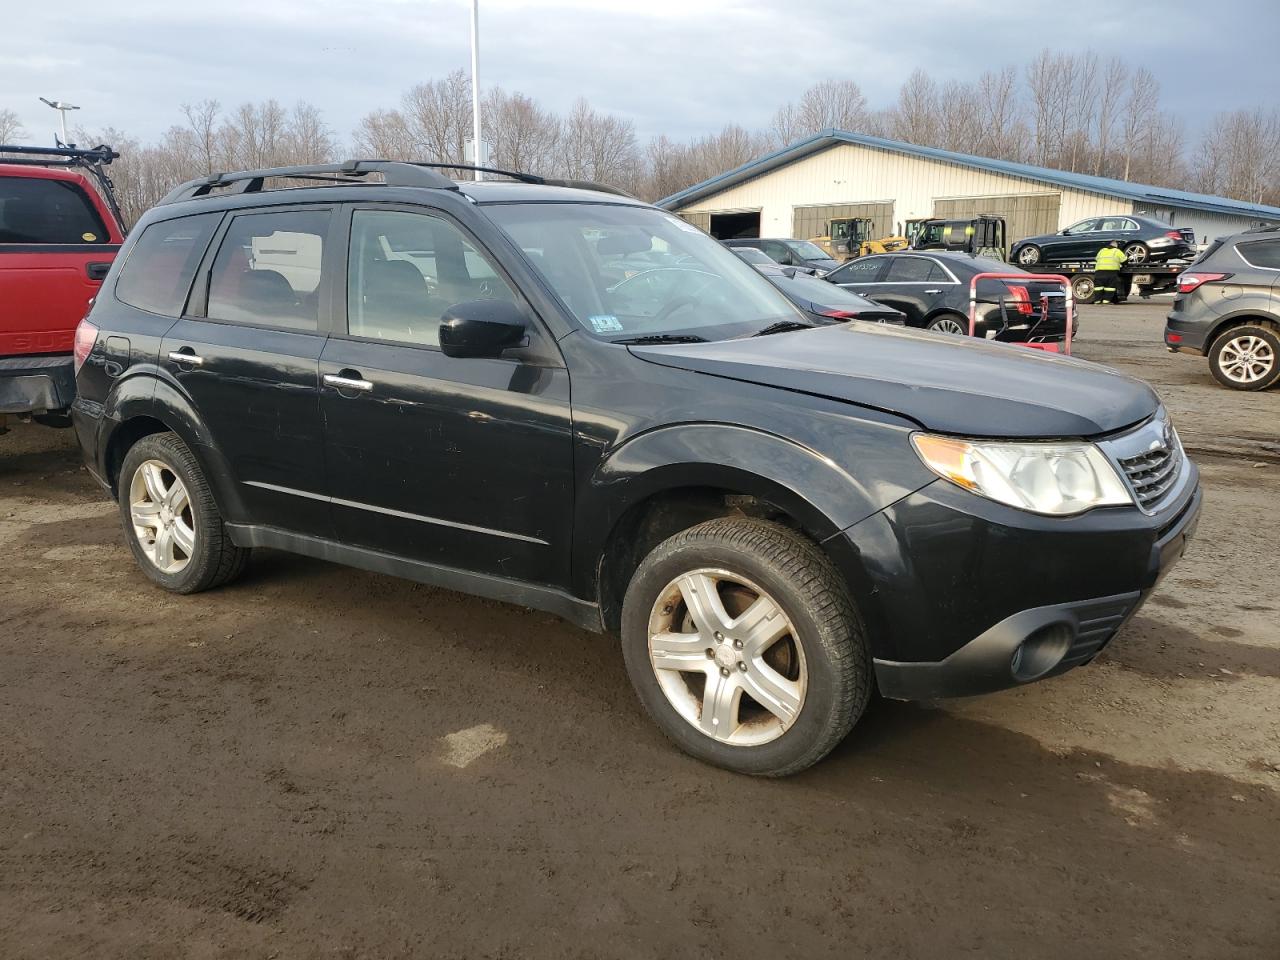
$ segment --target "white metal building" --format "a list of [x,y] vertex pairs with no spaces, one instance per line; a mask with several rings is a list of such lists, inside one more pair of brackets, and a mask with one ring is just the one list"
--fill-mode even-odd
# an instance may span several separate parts
[[1191,226],[1201,241],[1280,219],[1280,208],[974,156],[837,130],[827,130],[659,201],[665,207],[719,237],[748,236],[808,238],[824,234],[828,219],[843,217],[871,217],[878,236],[901,233],[907,220],[931,217],[967,218],[982,213],[1004,215],[1010,240],[1057,231],[1087,217],[1120,214],[1149,215],[1175,226]]

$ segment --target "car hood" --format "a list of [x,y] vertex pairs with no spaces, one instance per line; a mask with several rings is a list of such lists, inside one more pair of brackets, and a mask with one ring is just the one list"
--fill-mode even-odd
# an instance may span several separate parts
[[657,364],[844,401],[901,415],[937,432],[978,437],[1021,438],[1089,437],[1111,432],[1148,418],[1160,405],[1154,390],[1140,381],[1087,362],[1021,347],[901,328],[852,323],[759,337],[704,343],[630,347],[635,356]]

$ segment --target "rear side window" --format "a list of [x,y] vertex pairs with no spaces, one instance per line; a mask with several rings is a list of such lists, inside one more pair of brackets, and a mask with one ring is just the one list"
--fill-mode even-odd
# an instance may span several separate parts
[[195,272],[221,215],[216,212],[154,223],[146,227],[129,254],[116,283],[115,296],[123,302],[153,313],[174,317],[181,314]]
[[1237,245],[1237,250],[1247,263],[1253,266],[1271,269],[1280,269],[1280,240],[1259,240],[1261,241],[1242,242]]
[[886,282],[925,282],[940,281],[944,279],[944,275],[941,269],[932,261],[924,258],[914,257],[901,257],[894,260],[886,277]]
[[209,281],[208,318],[236,323],[305,331],[317,330],[324,244],[330,218],[329,211],[292,211],[239,215],[232,220],[213,263]]
[[836,283],[865,283],[874,281],[883,265],[883,260],[879,258],[865,258],[848,262],[843,266],[828,274],[827,279]]
[[0,244],[104,244],[110,242],[110,237],[100,217],[82,188],[74,182],[32,177],[0,177]]

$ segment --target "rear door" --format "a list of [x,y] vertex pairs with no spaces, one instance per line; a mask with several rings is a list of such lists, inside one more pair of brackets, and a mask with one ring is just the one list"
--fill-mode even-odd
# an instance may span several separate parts
[[168,330],[161,345],[159,363],[189,397],[228,464],[246,515],[229,518],[316,536],[329,536],[331,529],[320,417],[318,360],[326,340],[332,299],[330,275],[341,270],[340,256],[330,236],[336,221],[331,208],[307,206],[230,214],[213,243],[193,289],[187,312]]
[[20,176],[0,172],[0,356],[70,353],[75,327],[87,311],[123,239],[117,225],[101,212],[78,177],[70,179],[39,168],[25,168]]
[[[352,210],[346,297],[334,305],[341,318],[321,357],[321,405],[336,534],[341,541],[420,561],[506,578],[549,584],[567,583],[573,496],[571,416],[568,373],[551,338],[542,331],[529,306],[474,238],[445,213],[418,206],[401,209],[380,205]],[[441,314],[455,302],[499,298],[520,304],[530,315],[529,344],[496,358],[450,358],[439,349]]]
[[942,305],[946,294],[953,282],[943,269],[931,258],[921,256],[901,255],[894,257],[883,279],[876,283],[870,295],[876,300],[903,312],[911,325],[923,325],[927,317]]

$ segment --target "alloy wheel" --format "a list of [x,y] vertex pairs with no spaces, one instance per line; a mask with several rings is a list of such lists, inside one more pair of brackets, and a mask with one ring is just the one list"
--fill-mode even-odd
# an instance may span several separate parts
[[158,460],[146,460],[137,467],[130,482],[129,507],[133,531],[145,555],[158,570],[166,574],[178,574],[189,564],[194,554],[197,531],[188,491],[182,481],[168,465]]
[[729,745],[754,746],[775,741],[791,728],[803,707],[808,679],[803,646],[790,619],[778,603],[758,585],[725,569],[701,568],[678,576],[659,593],[649,616],[649,659],[668,704],[688,723],[707,736]]
[[1142,244],[1134,243],[1124,248],[1124,252],[1129,261],[1136,263],[1144,262],[1147,258],[1148,252],[1146,247]]
[[956,335],[967,335],[967,328],[961,325],[959,321],[950,317],[944,317],[931,324],[930,329],[935,332]]
[[1229,340],[1224,344],[1219,353],[1218,363],[1223,375],[1232,381],[1243,384],[1255,383],[1266,377],[1272,370],[1276,361],[1275,354],[1270,344],[1262,338],[1254,335],[1244,335]]

